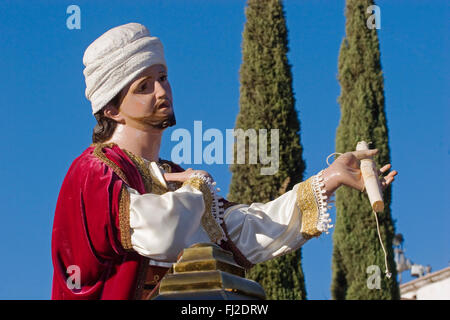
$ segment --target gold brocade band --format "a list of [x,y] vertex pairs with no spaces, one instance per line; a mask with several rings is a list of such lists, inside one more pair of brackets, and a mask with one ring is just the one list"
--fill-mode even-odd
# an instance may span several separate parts
[[[162,185],[156,177],[154,177],[142,158],[125,149],[120,150],[124,151],[136,167],[143,180],[145,188],[147,193],[162,194],[169,191],[166,187]],[[127,184],[129,185],[127,177],[125,175],[118,165],[116,164],[107,157],[103,151],[104,148],[111,148],[118,145],[112,142],[110,143],[94,143],[90,146],[95,146],[93,153],[94,157],[95,156],[103,162],[109,167]]]
[[119,218],[120,238],[122,246],[126,250],[133,250],[131,241],[130,218],[130,196],[128,191],[125,185],[123,183],[120,195],[119,208]]
[[210,189],[205,182],[201,179],[196,177],[192,177],[183,183],[183,186],[189,185],[198,190],[202,192],[204,200],[205,206],[205,210],[203,215],[201,221],[202,226],[207,233],[211,241],[215,243],[219,242],[222,237],[222,229],[217,223],[212,214],[212,201],[213,201]]
[[112,143],[105,144],[103,143],[96,144],[92,144],[95,148],[94,147],[93,155],[103,162],[107,166],[113,170],[113,172],[125,183],[122,186],[120,193],[119,206],[119,224],[120,240],[122,245],[125,250],[129,251],[133,250],[131,242],[130,217],[129,207],[130,205],[130,197],[128,191],[125,186],[129,184],[127,177],[117,164],[112,161],[107,157],[103,151],[104,148],[111,148],[116,144]]
[[115,145],[114,143],[103,144],[99,143],[101,144],[92,144],[92,146],[95,146],[93,153],[93,155],[99,159],[103,162],[116,173],[119,178],[123,180],[126,184],[129,184],[127,178],[119,166],[108,158],[103,151],[103,148],[113,148],[111,147]]
[[165,193],[169,191],[166,187],[161,184],[158,179],[153,175],[148,167],[145,163],[142,157],[135,155],[131,152],[127,150],[122,149],[133,162],[138,170],[143,180],[147,193],[151,193],[160,195]]
[[303,237],[308,240],[314,237],[318,237],[322,232],[317,229],[317,227],[319,220],[319,207],[315,197],[312,185],[312,177],[307,180],[299,184],[297,192],[297,204],[300,210],[302,218],[301,221],[301,232]]

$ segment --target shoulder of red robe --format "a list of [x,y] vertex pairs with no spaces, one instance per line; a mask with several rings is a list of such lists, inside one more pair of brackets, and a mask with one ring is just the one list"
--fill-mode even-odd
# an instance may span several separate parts
[[89,161],[93,161],[93,163],[101,163],[109,168],[123,181],[130,187],[141,193],[145,193],[145,186],[141,176],[137,168],[133,162],[121,148],[115,143],[99,143],[93,144],[88,148],[87,148],[83,154]]

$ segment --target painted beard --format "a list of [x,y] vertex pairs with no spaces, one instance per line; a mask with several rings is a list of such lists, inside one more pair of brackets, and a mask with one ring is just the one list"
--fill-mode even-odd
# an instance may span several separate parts
[[[146,126],[150,126],[156,129],[164,129],[168,127],[174,126],[176,124],[176,120],[172,105],[168,100],[161,100],[156,103],[153,111],[151,115],[142,117],[129,117],[137,122]],[[170,113],[163,113],[159,111],[162,105],[166,106],[170,108]]]
[[133,119],[143,124],[149,125],[157,129],[164,129],[168,127],[174,126],[176,123],[176,119],[173,111],[169,114],[159,115],[155,114],[145,117],[137,118]]

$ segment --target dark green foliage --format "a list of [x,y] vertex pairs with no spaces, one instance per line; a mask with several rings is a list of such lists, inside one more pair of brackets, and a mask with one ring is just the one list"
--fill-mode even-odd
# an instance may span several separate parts
[[[376,29],[370,29],[365,25],[370,14],[365,11],[374,2],[370,0],[346,0],[346,36],[341,45],[338,65],[339,73],[338,77],[341,87],[341,94],[338,100],[341,107],[341,119],[337,130],[336,151],[341,153],[355,149],[358,141],[364,140],[372,143],[369,147],[379,149],[379,154],[374,158],[379,167],[390,162],[390,153],[388,141],[388,130],[384,107],[384,96],[383,77],[380,60],[379,42]],[[393,256],[392,241],[395,232],[390,210],[391,188],[387,189],[384,194],[385,210],[379,214],[380,229],[383,241],[387,251],[389,268],[393,275],[391,279],[384,277],[384,255],[378,238],[375,219],[366,193],[362,193],[347,187],[341,187],[336,194],[337,222],[333,236],[334,246],[333,255],[332,298],[337,299],[400,299]],[[366,272],[370,265],[378,265],[381,271],[381,289],[369,289],[367,283],[373,272]]]
[[[241,203],[266,202],[273,200],[286,190],[290,190],[295,184],[301,181],[305,167],[302,157],[302,148],[299,135],[300,125],[295,107],[295,101],[292,86],[291,68],[287,60],[288,42],[283,7],[279,0],[249,0],[246,10],[247,21],[244,29],[242,46],[243,58],[240,73],[240,109],[235,128],[248,129],[268,129],[268,144],[270,149],[270,129],[279,129],[279,171],[274,175],[261,175],[260,169],[269,165],[249,164],[247,155],[245,164],[231,165],[232,177],[229,200]],[[269,299],[305,299],[306,295],[301,264],[301,254],[300,250],[258,265],[248,272],[249,277],[262,284]],[[249,146],[245,149],[248,154]]]

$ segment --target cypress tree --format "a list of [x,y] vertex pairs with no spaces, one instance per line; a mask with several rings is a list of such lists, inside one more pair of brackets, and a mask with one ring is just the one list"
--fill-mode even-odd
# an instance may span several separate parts
[[[287,31],[283,6],[279,0],[249,0],[246,9],[246,23],[244,29],[242,46],[243,60],[240,71],[240,111],[236,120],[235,129],[253,129],[257,132],[261,129],[268,129],[268,150],[270,150],[270,129],[279,129],[279,168],[275,175],[262,175],[260,169],[268,166],[260,164],[249,164],[248,152],[253,142],[249,141],[246,148],[246,164],[235,164],[231,166],[232,178],[228,199],[240,203],[269,202],[301,181],[305,167],[302,157],[302,148],[299,135],[300,125],[295,107],[295,99],[293,94],[291,69],[287,57],[288,48]],[[248,277],[260,283],[265,289],[268,299],[305,299],[306,295],[301,264],[301,250],[283,256],[257,265],[248,272]]]
[[[369,6],[375,4],[370,0],[347,0],[345,12],[346,18],[346,34],[341,45],[338,63],[338,77],[341,87],[341,93],[338,99],[341,110],[341,116],[336,139],[336,151],[341,153],[355,149],[358,141],[364,140],[372,143],[370,147],[379,149],[379,153],[374,159],[379,166],[390,162],[390,152],[388,142],[388,132],[385,108],[383,77],[380,59],[379,43],[376,29],[368,29],[366,22],[370,15],[366,11]],[[388,265],[392,275],[391,279],[384,276],[385,265],[383,252],[378,237],[375,219],[366,193],[342,186],[336,193],[337,222],[333,237],[334,246],[332,260],[332,298],[337,299],[399,299],[399,291],[396,279],[396,268],[393,256],[392,242],[395,232],[390,210],[391,196],[391,186],[384,191],[385,211],[378,214],[382,239],[388,254]],[[376,269],[366,269],[372,265],[379,266],[381,282],[377,290]]]

